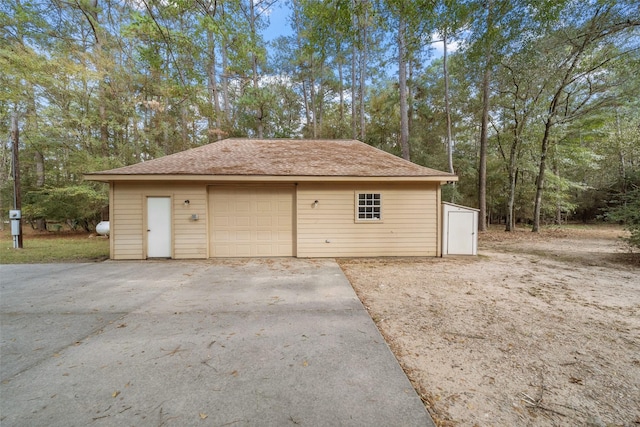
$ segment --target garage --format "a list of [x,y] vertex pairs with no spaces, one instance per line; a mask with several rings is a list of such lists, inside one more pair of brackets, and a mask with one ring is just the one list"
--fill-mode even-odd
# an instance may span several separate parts
[[[226,139],[162,157],[114,169],[86,174],[85,179],[109,183],[110,249],[112,259],[141,259],[154,258],[197,259],[235,257],[291,257],[442,256],[442,231],[441,184],[457,181],[457,176],[415,164],[356,140],[310,140],[280,139],[272,140],[239,138]],[[446,249],[457,250],[454,243]],[[162,218],[160,225],[153,222]]]
[[211,185],[208,190],[209,194],[210,229],[210,256],[217,257],[290,256],[294,256],[293,215],[294,185],[269,186],[249,185]]

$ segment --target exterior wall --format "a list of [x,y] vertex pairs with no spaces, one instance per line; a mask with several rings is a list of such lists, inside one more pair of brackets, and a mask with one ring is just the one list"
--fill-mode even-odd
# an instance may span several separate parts
[[[384,183],[347,183],[343,184],[299,183],[297,190],[297,257],[329,257],[386,256],[440,256],[439,222],[440,208],[439,204],[440,190],[439,183]],[[381,221],[357,222],[355,213],[356,205],[355,198],[357,193],[382,193],[382,217]]]
[[[172,197],[172,258],[208,258],[207,207],[207,186],[203,183],[192,184],[188,183],[141,183],[114,182],[111,184],[110,219],[111,259],[143,259],[147,258],[146,237],[146,200],[149,196]],[[191,219],[192,214],[198,214],[198,220]],[[189,200],[189,205],[184,204],[185,200]]]
[[[441,256],[441,228],[440,183],[314,183],[300,182],[296,187],[294,198],[293,237],[294,241],[293,255],[300,257],[416,256]],[[211,256],[209,248],[209,228],[208,183],[168,183],[112,182],[110,190],[110,242],[112,259],[147,259],[146,207],[147,197],[154,196],[172,197],[172,259],[206,258]],[[356,195],[358,193],[380,193],[382,197],[382,219],[378,221],[356,221]],[[198,214],[198,220],[191,220],[193,214]],[[191,201],[187,206],[185,200]]]

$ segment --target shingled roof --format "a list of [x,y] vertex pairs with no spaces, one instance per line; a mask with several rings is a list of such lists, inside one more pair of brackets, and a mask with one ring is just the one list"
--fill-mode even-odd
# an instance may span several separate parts
[[126,176],[237,176],[309,177],[419,177],[442,178],[442,180],[458,180],[455,175],[420,166],[356,140],[232,139],[224,140],[174,154],[120,168],[86,174],[87,179],[105,180],[122,179]]

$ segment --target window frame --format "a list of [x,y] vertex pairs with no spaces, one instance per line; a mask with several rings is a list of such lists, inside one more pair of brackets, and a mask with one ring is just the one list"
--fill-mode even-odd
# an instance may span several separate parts
[[[382,192],[366,191],[357,191],[354,193],[355,205],[354,214],[356,223],[379,223],[383,222],[383,197]],[[370,208],[372,209],[371,213],[366,212],[361,212],[361,208],[365,209]],[[372,204],[360,204],[361,200],[365,202],[370,201]],[[366,216],[361,218],[361,213]],[[360,196],[364,196],[363,200]],[[367,198],[368,195],[372,198]],[[376,218],[376,212],[378,215]],[[369,217],[366,215],[372,215]]]

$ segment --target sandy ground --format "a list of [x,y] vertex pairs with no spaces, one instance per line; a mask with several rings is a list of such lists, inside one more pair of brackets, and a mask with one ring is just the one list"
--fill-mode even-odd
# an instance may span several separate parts
[[497,229],[481,235],[479,257],[354,259],[338,260],[344,271],[439,426],[640,426],[640,254],[630,254],[618,238],[622,233],[621,229],[600,227],[544,231],[539,236],[524,230],[509,234]]

